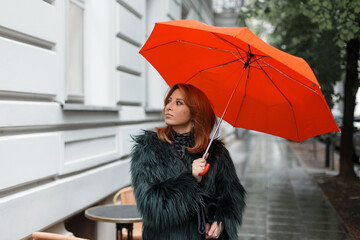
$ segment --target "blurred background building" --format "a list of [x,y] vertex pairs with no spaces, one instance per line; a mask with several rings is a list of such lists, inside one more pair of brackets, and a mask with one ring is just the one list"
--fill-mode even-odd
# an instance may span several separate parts
[[[109,203],[114,193],[121,188],[130,184],[129,155],[132,146],[131,135],[137,134],[143,129],[151,129],[164,123],[161,114],[164,96],[168,88],[157,72],[137,53],[151,32],[155,22],[179,19],[195,19],[211,25],[235,26],[236,15],[231,11],[231,23],[226,22],[229,7],[225,7],[226,1],[196,0],[9,0],[0,0],[0,193],[0,240],[28,239],[33,231],[65,232],[70,231],[92,239],[114,239],[116,225],[109,223],[98,224],[84,218],[84,209],[97,204]],[[213,3],[219,10],[213,11]]]
[[245,0],[214,0],[213,2],[213,6],[215,21],[215,25],[221,27],[237,27],[240,25],[238,24],[242,25],[244,24],[239,23],[238,18],[239,12],[241,7],[243,7],[245,3]]

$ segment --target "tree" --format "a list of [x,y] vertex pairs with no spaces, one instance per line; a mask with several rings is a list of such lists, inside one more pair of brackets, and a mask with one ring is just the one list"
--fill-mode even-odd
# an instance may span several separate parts
[[310,64],[322,87],[322,91],[330,107],[332,106],[333,85],[339,80],[345,76],[344,109],[344,114],[341,141],[340,164],[340,171],[339,176],[345,178],[352,178],[356,177],[353,168],[353,138],[352,140],[355,102],[356,93],[359,86],[358,64],[359,58],[360,14],[360,0],[351,1],[347,0],[338,1],[332,0],[302,0],[298,1],[284,0],[253,0],[248,3],[247,7],[242,9],[240,16],[241,19],[254,17],[267,20],[275,27],[272,36],[274,46],[292,54],[302,57]]

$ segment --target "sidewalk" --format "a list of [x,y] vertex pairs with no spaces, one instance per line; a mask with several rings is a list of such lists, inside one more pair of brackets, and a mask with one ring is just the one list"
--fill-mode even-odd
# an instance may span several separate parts
[[239,228],[239,240],[252,239],[272,239],[276,240],[297,239],[301,240],[312,239],[353,239],[346,229],[344,224],[326,198],[316,184],[312,180],[301,164],[286,140],[259,133],[251,132],[241,140],[228,141],[228,148],[232,157],[237,170],[238,175],[248,193],[247,198],[247,207],[244,214],[242,227]]
[[[338,178],[337,176],[339,171],[339,160],[338,152],[335,153],[334,171],[324,167],[325,163],[325,144],[321,142],[317,141],[316,146],[317,153],[315,156],[314,151],[314,140],[318,139],[309,139],[299,144],[289,142],[290,145],[304,164],[307,171],[313,178],[332,205],[335,209],[337,213],[343,220],[347,228],[355,238],[360,240],[360,181],[352,181]],[[360,177],[360,166],[355,164],[354,169],[358,176]],[[317,154],[317,158],[315,158]]]

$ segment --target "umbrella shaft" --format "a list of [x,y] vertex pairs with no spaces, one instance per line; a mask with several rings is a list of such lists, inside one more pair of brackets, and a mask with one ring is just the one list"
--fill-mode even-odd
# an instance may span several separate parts
[[213,141],[216,135],[223,120],[225,113],[226,113],[232,99],[236,91],[240,81],[242,77],[242,74],[238,81],[229,99],[226,107],[218,124],[214,132],[213,133],[209,143],[206,149],[204,155],[203,153],[203,158],[204,160],[206,156]]
[[218,124],[214,132],[213,133],[209,143],[204,154],[202,158],[205,159],[206,156],[213,141],[216,135],[223,120],[224,114],[223,115]]

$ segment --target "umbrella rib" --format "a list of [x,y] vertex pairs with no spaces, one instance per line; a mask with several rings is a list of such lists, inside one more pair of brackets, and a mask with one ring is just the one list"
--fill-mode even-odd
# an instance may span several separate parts
[[178,42],[178,40],[173,40],[175,41],[166,42],[152,47],[144,50],[141,52],[145,52],[151,50],[155,48],[160,47],[164,45],[170,44]]
[[[257,62],[257,60],[261,60],[259,59],[266,57],[270,57],[268,56],[261,56],[257,58],[253,58],[255,59],[252,61],[251,60],[249,65],[252,63]],[[254,66],[256,66],[260,64],[256,63],[258,64]]]
[[186,43],[187,44],[196,46],[206,48],[211,50],[222,51],[226,52],[235,53],[235,51],[228,50],[224,49],[211,47],[207,46],[194,43],[182,40],[178,40],[178,42],[182,43]]
[[[246,58],[248,54],[244,49],[240,48],[239,47],[234,44],[233,44],[229,41],[225,40],[227,39],[222,38],[214,33],[211,33],[220,39],[221,40],[233,46],[233,48],[234,46],[239,55],[243,63],[245,64],[246,60],[245,61],[245,57],[246,55]],[[245,55],[244,57],[243,55],[242,57],[242,52],[241,54],[239,50],[240,49],[244,52]]]
[[[247,53],[248,51],[241,48],[227,40],[221,37],[213,32],[210,32],[217,37],[221,40],[222,40],[236,48],[237,50],[240,55],[241,57],[241,55],[238,50],[239,49],[240,49],[244,52]],[[253,56],[260,56],[261,58],[264,57],[268,57],[270,56],[263,55],[253,54]],[[250,45],[248,44],[247,44],[248,46]]]
[[[239,51],[237,47],[236,49],[243,63],[245,64],[246,60],[245,59]],[[247,57],[247,54],[246,55]]]
[[227,40],[219,36],[213,32],[211,32],[212,34],[221,40],[226,42],[227,43],[231,45],[237,49],[241,49],[243,52],[247,53],[248,51],[241,48]]
[[156,46],[143,50],[142,52],[144,52],[155,49],[155,48],[170,44],[177,43],[182,43],[204,48],[217,51],[228,52],[233,54],[237,52],[228,50],[225,49],[215,48],[207,46],[194,43],[182,40],[176,40],[172,41],[160,44]]
[[[244,101],[244,100],[246,96],[247,87],[249,78],[250,71],[250,67],[249,66],[248,71],[247,77],[246,79],[245,88],[244,95],[242,99],[238,113],[235,121],[234,125],[235,127],[238,120],[240,113],[241,112]],[[242,74],[241,76],[240,80],[242,78]]]
[[255,58],[254,61],[250,61],[249,66],[251,66],[257,69],[262,70],[257,66],[268,66],[266,65],[261,65],[257,63],[258,64],[251,64],[253,63],[260,59],[264,57],[269,57],[267,56],[262,56],[259,58]]
[[[303,86],[317,94],[319,93],[315,90],[304,84],[293,78],[282,72],[278,69],[272,66],[264,61],[260,59],[260,61],[264,63],[265,65],[266,66],[272,68],[277,71],[281,74],[297,83]],[[260,67],[263,65],[258,64],[259,67],[260,65]],[[264,71],[263,68],[262,70]]]
[[213,69],[217,68],[222,67],[229,64],[240,61],[240,59],[235,59],[235,60],[225,63],[224,63],[220,65],[215,66],[205,69],[203,69],[199,71],[192,76],[184,82],[186,84],[197,75],[203,72]]
[[296,132],[297,140],[300,141],[299,139],[298,130],[297,124],[294,111],[292,104],[289,100],[278,87],[273,81],[267,73],[262,67],[262,66],[259,65],[261,69],[270,81],[274,86],[280,93],[283,96],[290,106],[290,108],[291,108],[294,121]]

